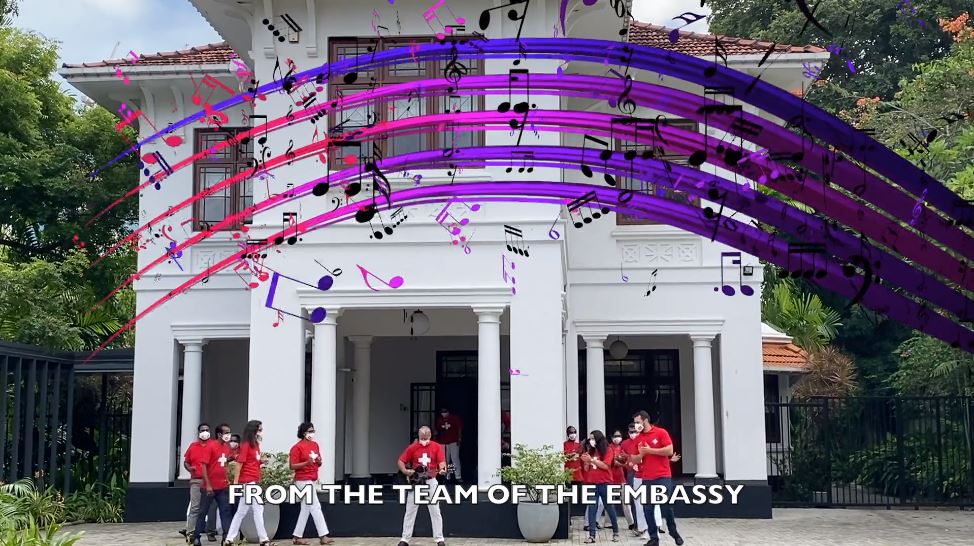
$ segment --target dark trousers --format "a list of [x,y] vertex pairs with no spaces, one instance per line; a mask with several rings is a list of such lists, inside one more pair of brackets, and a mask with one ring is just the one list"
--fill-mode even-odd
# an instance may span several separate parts
[[[678,534],[675,518],[672,507],[668,502],[660,505],[661,515],[667,526],[668,531],[671,536]],[[645,516],[648,526],[651,539],[658,539],[659,535],[659,530],[655,524],[654,509],[654,505],[650,502],[643,506]],[[665,487],[665,492],[668,499],[673,489],[672,479],[668,477],[663,477],[652,480],[643,480],[643,485],[648,487],[653,485]],[[652,499],[651,493],[647,490],[647,501]]]
[[196,524],[194,542],[198,543],[204,531],[206,524],[206,515],[209,511],[211,504],[215,502],[220,515],[224,540],[234,513],[230,510],[229,495],[229,489],[225,488],[221,490],[215,490],[212,495],[204,491],[203,495],[201,499],[200,513]]
[[597,524],[598,500],[601,499],[609,516],[614,535],[619,533],[618,521],[615,506],[608,503],[607,486],[609,484],[601,483],[595,485],[596,503],[588,506],[589,535],[594,538],[596,535]]
[[[634,473],[627,469],[625,473],[626,483],[629,487],[633,487],[634,483]],[[635,499],[631,499],[629,502],[632,513],[634,519],[636,519],[636,504]]]

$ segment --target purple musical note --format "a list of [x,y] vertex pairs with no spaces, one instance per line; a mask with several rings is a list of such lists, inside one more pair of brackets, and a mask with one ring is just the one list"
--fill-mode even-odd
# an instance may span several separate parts
[[[737,265],[739,269],[739,286],[741,294],[748,296],[752,296],[754,292],[753,288],[743,284],[742,275],[742,261],[740,252],[721,252],[721,283],[720,291],[727,296],[732,296],[737,293],[732,286],[725,283],[724,276],[724,264],[725,258],[732,258],[732,265]],[[714,287],[714,291],[718,292],[718,287]]]
[[[265,307],[269,308],[288,315],[304,320],[309,320],[300,315],[286,311],[274,306],[274,299],[280,278],[285,278],[296,282],[303,285],[323,291],[327,291],[332,287],[334,280],[330,275],[322,276],[318,281],[317,286],[314,286],[289,276],[274,272],[271,281],[267,298],[265,302]],[[327,313],[323,307],[317,307],[310,313],[310,322],[315,323],[319,323],[323,321]]]

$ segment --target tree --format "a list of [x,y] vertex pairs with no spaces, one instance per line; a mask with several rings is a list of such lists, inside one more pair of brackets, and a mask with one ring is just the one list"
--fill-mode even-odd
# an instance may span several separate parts
[[[910,3],[917,8],[916,16],[899,12],[900,3],[889,0],[820,0],[815,3],[814,18],[832,33],[832,37],[809,23],[801,35],[806,20],[795,2],[782,2],[762,0],[707,0],[712,12],[709,23],[711,31],[715,33],[800,45],[811,44],[826,48],[830,46],[841,48],[841,53],[832,55],[821,75],[829,84],[815,87],[808,100],[833,112],[844,107],[850,107],[859,97],[878,97],[884,100],[892,99],[900,80],[910,76],[914,64],[928,62],[945,56],[950,49],[951,37],[938,28],[936,22],[941,18],[954,18],[971,7],[970,0],[914,0]],[[853,62],[855,73],[851,72],[846,60]]]
[[896,353],[900,359],[899,369],[889,379],[889,383],[899,394],[921,396],[974,395],[974,354],[958,350],[939,340],[921,333],[917,333],[897,348]]
[[57,45],[34,34],[11,28],[0,28],[0,246],[8,248],[10,259],[63,258],[74,245],[74,234],[91,249],[99,251],[118,239],[136,219],[136,200],[129,199],[86,228],[85,223],[118,197],[139,183],[133,157],[92,180],[87,176],[91,171],[128,147],[114,129],[116,121],[113,115],[101,108],[76,109],[73,99],[61,91],[53,76],[57,59]]
[[829,346],[811,352],[805,369],[806,373],[796,388],[794,394],[798,399],[805,399],[816,396],[839,397],[849,396],[858,392],[858,382],[856,376],[856,366],[852,359],[835,347]]
[[[811,353],[822,349],[836,336],[837,330],[841,325],[839,313],[824,305],[819,296],[802,290],[792,278],[775,281],[768,278],[762,291],[761,315],[763,321],[792,337],[795,344]],[[769,278],[774,272],[765,275]],[[769,267],[766,272],[775,269]]]
[[0,0],[0,26],[6,26],[11,22],[13,17],[19,14],[18,9],[18,0]]

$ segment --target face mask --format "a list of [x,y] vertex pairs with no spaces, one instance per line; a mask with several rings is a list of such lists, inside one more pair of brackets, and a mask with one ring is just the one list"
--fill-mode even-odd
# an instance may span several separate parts
[[225,442],[229,442],[231,438],[231,435],[228,433],[226,433],[222,435],[222,440]]
[[210,432],[208,431],[203,431],[199,433],[199,438],[204,441],[209,439],[210,437]]
[[635,432],[630,432],[629,434],[629,438],[631,439],[635,439],[637,435],[637,433]]
[[239,443],[237,442],[230,442],[230,446],[232,449],[236,449],[239,447]]
[[314,440],[315,434],[314,432],[310,432],[306,433],[306,439],[310,441],[313,440]]
[[256,440],[257,442],[261,442],[262,440],[262,434],[257,434],[256,436]]
[[591,447],[595,447],[596,445],[596,440],[592,439],[589,439],[589,443]]
[[447,412],[443,412],[442,411],[441,416],[445,418],[446,417],[450,414]]
[[636,431],[641,432],[644,428],[644,426],[640,423],[636,423],[635,426]]
[[426,446],[430,443],[430,440],[421,440],[419,441],[420,445],[421,445],[425,447]]
[[618,436],[614,437],[613,438],[613,443],[616,444],[621,444],[622,438]]
[[568,436],[569,440],[574,441],[577,439],[577,434],[575,433],[570,433]]

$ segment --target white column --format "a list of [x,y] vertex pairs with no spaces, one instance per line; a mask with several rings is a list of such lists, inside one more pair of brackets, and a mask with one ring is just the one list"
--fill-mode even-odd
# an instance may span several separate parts
[[319,472],[319,478],[322,484],[335,484],[335,467],[337,427],[336,409],[337,353],[337,319],[342,310],[328,308],[325,320],[315,324],[312,358],[311,422],[316,426],[316,439],[322,451],[323,464]]
[[476,307],[472,309],[478,316],[478,467],[477,485],[482,490],[500,483],[499,472],[501,465],[501,448],[500,443],[501,431],[500,360],[500,318],[504,308],[498,307]]
[[182,463],[182,455],[191,443],[197,439],[201,415],[202,369],[202,351],[206,341],[199,339],[184,341],[183,385],[182,404],[181,439],[178,462],[180,470],[179,479],[190,479],[190,474]]
[[709,479],[716,478],[715,433],[712,358],[712,343],[714,336],[690,336],[693,342],[694,366],[693,382],[694,386],[695,444],[696,450],[696,478]]
[[586,345],[586,387],[587,409],[587,421],[585,434],[596,429],[605,432],[605,422],[606,418],[605,411],[604,362],[604,342],[608,336],[602,335],[583,335]]
[[[569,322],[565,340],[565,380],[567,413],[566,417],[567,421],[566,426],[580,427],[579,389],[578,346],[578,337],[574,325]],[[558,432],[564,437],[565,426]]]
[[370,374],[371,370],[370,347],[372,340],[372,336],[357,336],[347,336],[354,346],[354,374],[352,378],[352,474],[352,478],[367,478],[371,476],[369,467],[370,445]]

